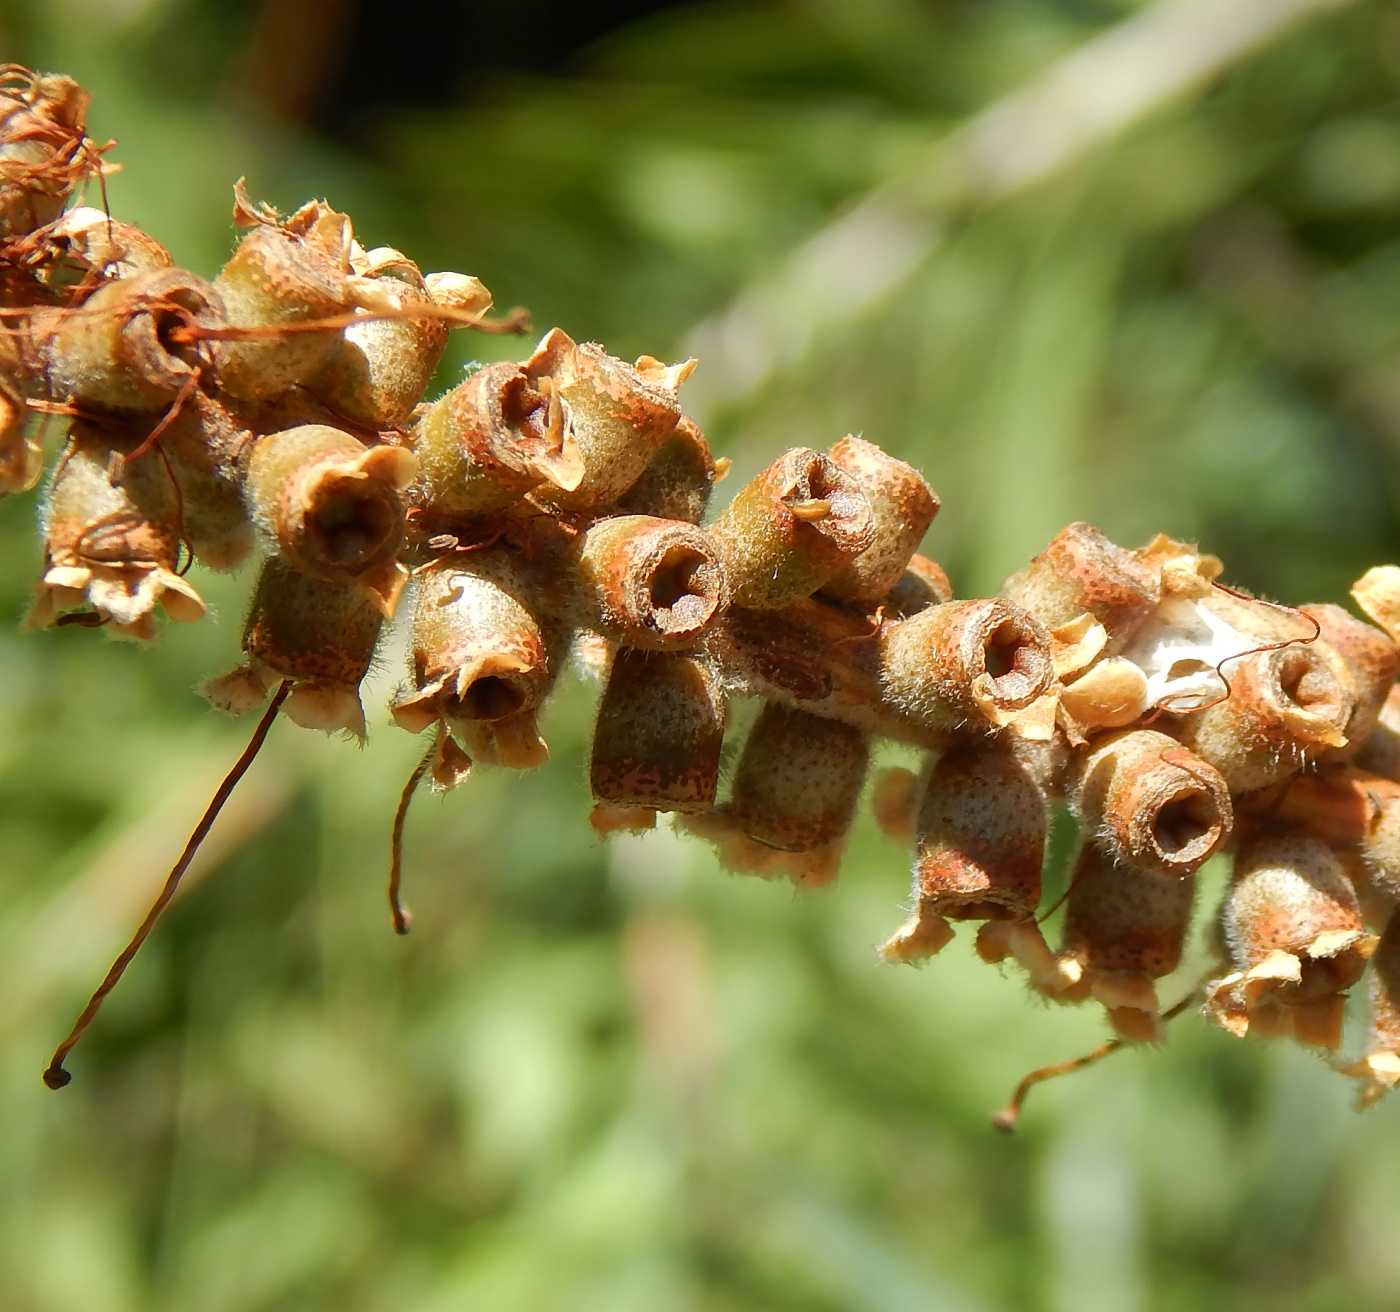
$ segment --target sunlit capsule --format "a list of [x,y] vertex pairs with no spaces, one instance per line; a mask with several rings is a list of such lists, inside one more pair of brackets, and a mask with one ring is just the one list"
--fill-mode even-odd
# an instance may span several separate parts
[[909,560],[903,572],[885,598],[887,609],[891,617],[908,617],[932,606],[953,600],[953,590],[946,571],[937,562],[916,553]]
[[1387,696],[1400,674],[1400,648],[1383,632],[1356,619],[1340,607],[1331,604],[1300,607],[1302,613],[1315,621],[1320,629],[1319,640],[1315,645],[1324,655],[1331,653],[1340,661],[1355,690],[1355,707],[1344,731],[1345,744],[1320,754],[1323,761],[1353,758],[1363,746],[1375,728]]
[[1167,734],[1141,728],[1117,735],[1105,742],[1097,742],[1081,763],[1073,787],[1074,802],[1086,831],[1095,835],[1110,856],[1138,869],[1173,879],[1191,875],[1228,840],[1232,824],[1232,804],[1227,786],[1218,772]]
[[281,680],[292,680],[293,688],[282,708],[287,717],[299,725],[328,732],[345,731],[363,739],[366,727],[358,688],[369,668],[383,618],[380,609],[356,586],[306,576],[275,555],[263,563],[242,639],[248,662],[225,675],[207,681],[199,690],[218,709],[241,715],[261,706],[270,690]]
[[257,438],[247,450],[244,495],[254,521],[288,563],[304,573],[328,582],[349,582],[361,587],[386,616],[391,616],[408,571],[397,561],[406,517],[401,492],[412,480],[417,466],[412,452],[393,446],[366,447],[348,433],[323,425],[306,425]]
[[123,450],[113,445],[113,434],[89,423],[74,424],[70,441],[54,473],[44,512],[46,564],[27,623],[38,628],[54,622],[56,613],[90,606],[112,636],[149,640],[155,636],[154,611],[158,603],[173,620],[190,621],[201,618],[205,608],[196,590],[176,572],[181,530],[179,493],[158,453],[147,453],[126,465]]
[[1211,985],[1206,1008],[1231,1033],[1295,1034],[1301,1042],[1332,1049],[1340,1043],[1345,991],[1359,979],[1376,941],[1364,928],[1356,895],[1338,859],[1321,840],[1302,833],[1267,833],[1247,843],[1236,858],[1235,875],[1222,909],[1222,926],[1235,971]]
[[1190,923],[1194,893],[1193,878],[1167,878],[1119,862],[1093,842],[1085,842],[1072,871],[1060,957],[1062,973],[1104,1005],[1111,1023],[1122,1037],[1136,1041],[1152,1041],[1158,1037],[1158,1005],[1154,982],[1176,970]]
[[682,416],[644,471],[617,503],[619,513],[650,515],[658,518],[699,524],[706,511],[714,484],[717,480],[715,459],[703,434],[693,420]]

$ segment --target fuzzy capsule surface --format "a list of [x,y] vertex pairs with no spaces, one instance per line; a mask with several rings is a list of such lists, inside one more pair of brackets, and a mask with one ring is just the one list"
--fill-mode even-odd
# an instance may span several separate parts
[[57,613],[87,604],[106,621],[109,634],[146,641],[155,637],[154,610],[158,603],[173,620],[190,621],[202,618],[205,608],[196,590],[176,572],[181,529],[180,502],[177,489],[157,452],[148,453],[126,466],[109,430],[81,422],[74,424],[70,440],[51,480],[45,508],[45,565],[28,623],[41,628],[53,622]]
[[915,468],[888,455],[874,444],[850,435],[830,448],[828,459],[855,480],[870,506],[873,529],[871,544],[822,586],[824,594],[844,601],[871,604],[881,601],[899,581],[939,508],[939,498]]
[[1093,747],[1083,761],[1074,792],[1078,813],[1087,831],[1095,834],[1109,855],[1131,867],[1163,877],[1178,878],[1191,875],[1228,840],[1234,819],[1230,793],[1221,774],[1168,735],[1147,728],[1127,731]]
[[807,852],[843,841],[850,827],[867,771],[869,752],[867,736],[850,725],[770,702],[762,708],[746,739],[734,777],[728,810],[746,835],[770,847],[786,851]]
[[1048,635],[1029,613],[1006,601],[987,599],[939,604],[888,626],[881,642],[881,680],[885,697],[913,720],[934,729],[951,730],[968,724],[985,726],[1001,714],[1023,710],[1048,690],[1053,678]]
[[946,571],[936,562],[915,552],[884,600],[891,615],[906,618],[935,605],[954,600],[954,592]]
[[644,515],[699,524],[706,512],[716,477],[715,460],[703,433],[693,420],[683,415],[641,475],[617,502],[619,513]]
[[1160,598],[1160,583],[1155,571],[1133,554],[1115,545],[1100,531],[1087,523],[1077,522],[1064,528],[1027,569],[1007,579],[1001,594],[1030,612],[1049,630],[1058,629],[1088,612],[1111,634],[1110,654],[1123,646],[1139,625],[1147,619]]
[[727,586],[717,550],[708,534],[692,524],[638,515],[610,517],[596,522],[579,541],[575,566],[590,627],[627,646],[667,651],[692,644],[704,635],[728,602]]
[[590,787],[597,802],[678,812],[706,811],[713,806],[717,787],[725,705],[719,685],[706,666],[689,655],[622,648],[615,654],[599,706],[590,759]]
[[334,255],[334,244],[310,242],[279,227],[262,223],[248,231],[214,282],[232,327],[265,330],[265,335],[228,343],[218,372],[219,387],[231,397],[244,402],[267,401],[310,377],[337,338],[335,328],[299,331],[296,326],[346,313],[352,301],[346,285],[347,266]]
[[168,407],[197,369],[214,367],[222,351],[222,343],[181,343],[171,337],[171,330],[189,325],[211,327],[221,325],[226,311],[213,286],[181,270],[162,269],[103,284],[78,307],[56,312],[47,346],[49,390],[54,397],[71,398],[81,405],[106,411],[144,413]]
[[1342,746],[1328,749],[1319,758],[1324,761],[1351,759],[1362,748],[1376,727],[1387,696],[1400,676],[1400,648],[1382,631],[1355,618],[1340,606],[1325,604],[1300,607],[1301,613],[1316,621],[1320,631],[1319,642],[1324,652],[1335,653],[1355,687],[1355,707],[1344,731],[1346,741]]
[[1349,680],[1345,684],[1335,667],[1310,644],[1254,652],[1227,666],[1228,696],[1181,718],[1180,741],[1220,772],[1232,792],[1245,792],[1278,782],[1327,749],[1345,744],[1345,731],[1355,708],[1355,694]]
[[417,466],[412,452],[393,446],[366,447],[350,434],[325,425],[308,424],[257,438],[248,448],[243,492],[255,522],[290,564],[304,573],[326,581],[357,581],[363,586],[389,616],[407,572],[395,560],[403,539],[405,507],[401,492],[412,480]]
[[1244,845],[1237,856],[1233,881],[1222,906],[1221,925],[1235,971],[1211,986],[1206,1008],[1230,1032],[1295,1033],[1301,1041],[1334,1049],[1340,1040],[1344,991],[1360,979],[1375,940],[1365,933],[1357,896],[1337,856],[1321,840],[1301,831],[1265,832]]
[[567,425],[565,410],[551,379],[532,379],[521,365],[501,363],[484,367],[433,404],[414,429],[413,446],[420,464],[415,499],[436,514],[465,519],[502,510],[545,483],[564,488],[577,487],[584,472],[583,456]]
[[1072,963],[1080,987],[1104,1005],[1116,1030],[1125,1038],[1142,1041],[1157,1038],[1157,1002],[1153,981],[1172,973],[1179,964],[1192,913],[1196,881],[1190,877],[1168,878],[1121,863],[1093,842],[1085,842],[1073,867],[1060,955],[1062,963]]
[[23,74],[28,85],[10,88],[0,94],[0,239],[21,236],[56,220],[77,183],[100,173],[101,165],[95,152],[85,152],[84,125],[89,96],[73,79],[60,74]]
[[676,391],[693,366],[693,362],[667,367],[645,357],[632,367],[592,343],[577,344],[558,328],[546,335],[525,367],[533,378],[549,377],[567,409],[569,430],[582,458],[582,474],[571,488],[559,483],[542,489],[541,496],[551,504],[576,512],[593,511],[615,502],[642,476],[682,417]]
[[719,547],[735,605],[755,609],[780,609],[810,597],[871,544],[875,533],[869,503],[855,480],[824,456],[808,447],[788,451],[738,492],[709,530]]

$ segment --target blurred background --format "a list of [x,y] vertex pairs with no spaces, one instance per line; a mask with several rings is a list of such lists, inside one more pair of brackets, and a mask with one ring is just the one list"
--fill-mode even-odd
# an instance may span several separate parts
[[[972,955],[968,933],[921,971],[879,965],[873,949],[903,917],[907,858],[862,818],[838,889],[814,896],[720,872],[706,847],[664,832],[600,844],[589,831],[583,765],[594,688],[567,682],[544,723],[554,760],[529,778],[481,772],[453,796],[421,798],[408,823],[409,938],[391,935],[383,893],[390,816],[421,745],[386,721],[401,656],[390,650],[367,690],[372,736],[364,751],[280,724],[176,904],[72,1061],[73,1085],[49,1094],[38,1073],[153,892],[250,727],[217,720],[192,686],[234,662],[247,580],[202,576],[220,616],[137,651],[80,629],[0,638],[0,1302],[3,1312],[380,1312],[912,1312],[1395,1309],[1400,1299],[1400,1100],[1356,1117],[1347,1082],[1294,1048],[1233,1041],[1188,1014],[1163,1049],[1133,1052],[1036,1091],[1015,1137],[997,1138],[987,1122],[1026,1070],[1091,1049],[1106,1033],[1092,1010],[1049,1009]],[[0,58],[72,73],[93,91],[92,134],[119,139],[110,204],[208,277],[230,250],[232,181],[285,208],[319,195],[354,215],[361,239],[484,278],[499,300],[626,356],[702,357],[683,397],[743,479],[791,443],[823,446],[854,430],[922,467],[945,501],[926,543],[965,596],[985,595],[1070,519],[1086,518],[1129,546],[1163,530],[1223,555],[1229,580],[1288,602],[1339,600],[1364,567],[1400,557],[1400,19],[1394,5],[1308,0],[743,0],[574,4],[345,0],[0,0]],[[0,505],[0,612],[18,619],[39,561],[33,496]],[[457,333],[439,383],[527,344]],[[1189,991],[1199,950],[1165,996]]]

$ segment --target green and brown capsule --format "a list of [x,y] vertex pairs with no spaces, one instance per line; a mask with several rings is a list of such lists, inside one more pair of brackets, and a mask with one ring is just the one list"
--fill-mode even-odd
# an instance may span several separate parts
[[1389,919],[1370,961],[1369,980],[1369,1021],[1365,1055],[1358,1062],[1342,1066],[1341,1071],[1362,1081],[1358,1094],[1358,1107],[1363,1108],[1374,1104],[1400,1081],[1400,910]]
[[1191,920],[1195,880],[1188,876],[1169,878],[1122,863],[1091,841],[1084,843],[1073,867],[1060,955],[1060,974],[1069,982],[1060,992],[1071,999],[1088,994],[1104,1005],[1111,1024],[1122,1038],[1147,1043],[1159,1037],[1157,1000],[1154,982],[1177,969]]
[[[66,201],[78,185],[104,171],[98,151],[84,133],[89,94],[67,75],[21,73],[23,85],[6,87],[0,94],[0,239],[21,237],[58,218]],[[12,77],[17,71],[12,67],[5,71]]]
[[599,520],[578,541],[571,574],[578,580],[584,625],[623,645],[654,650],[671,650],[692,645],[701,639],[728,603],[725,575],[714,544],[705,532],[692,524],[637,515],[625,515]]
[[328,732],[345,731],[362,740],[366,726],[358,688],[370,666],[383,617],[379,608],[357,586],[307,576],[276,555],[263,562],[242,640],[247,662],[225,675],[206,681],[199,691],[218,709],[236,715],[257,709],[277,682],[290,679],[294,685],[281,710],[297,725]]
[[49,240],[54,244],[55,258],[44,267],[43,276],[47,286],[66,289],[87,286],[113,279],[127,279],[173,267],[173,258],[163,246],[137,226],[115,220],[103,210],[90,206],[78,206],[65,212],[48,229]]
[[350,434],[325,425],[305,425],[257,438],[247,449],[244,497],[255,523],[289,564],[304,573],[327,582],[350,583],[360,587],[386,617],[391,617],[408,572],[396,559],[403,540],[406,510],[401,493],[414,479],[417,464],[411,451],[389,445],[366,447]]
[[1360,978],[1377,940],[1365,932],[1357,897],[1340,861],[1324,842],[1303,832],[1265,832],[1243,846],[1236,859],[1234,878],[1222,908],[1222,927],[1235,970],[1210,986],[1206,1010],[1231,1033],[1293,1034],[1304,1043],[1335,1050],[1340,1041],[1346,990]]
[[739,491],[709,530],[720,549],[735,605],[758,610],[782,609],[810,597],[871,545],[875,531],[869,504],[855,479],[810,447],[790,450]]
[[910,557],[904,570],[884,600],[887,610],[892,616],[906,618],[936,605],[954,600],[954,592],[946,571],[937,562],[916,553]]
[[599,706],[590,758],[590,783],[595,800],[604,806],[599,818],[606,818],[609,807],[642,808],[652,811],[697,812],[714,807],[725,714],[724,698],[717,680],[707,666],[686,654],[621,648],[614,656]]
[[922,782],[914,817],[914,914],[881,949],[886,959],[916,962],[940,950],[954,935],[949,920],[1005,921],[1009,929],[993,959],[1009,954],[1025,959],[1034,972],[1051,968],[1051,961],[1033,921],[1040,899],[1042,866],[1048,826],[1044,797],[1007,744],[993,739],[973,738],[960,741],[943,754]]
[[718,481],[717,464],[700,427],[683,415],[642,474],[621,497],[616,508],[621,514],[638,514],[699,524],[706,513],[714,483]]
[[1234,820],[1229,791],[1220,773],[1166,734],[1146,728],[1121,733],[1096,745],[1083,759],[1073,786],[1073,801],[1085,831],[1094,834],[1108,856],[1138,870],[1167,878],[1182,878],[1193,874],[1228,840]]
[[173,621],[195,621],[206,611],[196,590],[176,572],[182,529],[179,492],[160,456],[152,451],[125,465],[123,452],[132,450],[118,432],[81,421],[73,425],[69,441],[53,475],[44,510],[45,566],[27,622],[37,628],[54,624],[57,613],[89,606],[112,636],[148,641],[155,637],[154,610],[158,603]]
[[[547,749],[536,731],[528,732],[551,684],[550,663],[545,637],[533,611],[533,601],[516,557],[501,547],[455,555],[416,572],[411,647],[413,685],[399,692],[390,709],[396,724],[416,734],[433,725],[442,725],[462,743],[487,744],[487,756],[494,762],[515,768],[531,768],[547,758]],[[470,765],[469,752],[453,752],[444,739],[434,760],[434,783],[444,788],[456,785]],[[496,726],[506,726],[499,741]]]
[[43,473],[43,455],[39,444],[30,437],[30,417],[22,392],[16,384],[13,368],[13,346],[0,340],[0,497],[28,491],[37,484]]
[[837,600],[872,606],[883,600],[900,582],[918,546],[939,509],[939,498],[915,468],[886,454],[877,445],[849,435],[830,449],[828,459],[856,482],[869,504],[873,529],[872,542],[821,588],[822,593]]
[[551,378],[532,379],[522,366],[505,362],[486,366],[434,403],[417,424],[411,439],[420,468],[414,495],[418,503],[433,515],[465,520],[503,510],[543,484],[566,490],[577,488],[584,474],[583,454],[569,429],[566,410]]

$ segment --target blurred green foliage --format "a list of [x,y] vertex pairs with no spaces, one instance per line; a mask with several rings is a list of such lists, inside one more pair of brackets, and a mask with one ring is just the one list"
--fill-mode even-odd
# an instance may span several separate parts
[[[1353,1117],[1344,1081],[1294,1049],[1236,1042],[1188,1016],[1162,1051],[1134,1052],[1037,1092],[1015,1139],[994,1138],[986,1120],[1025,1071],[1101,1041],[1095,1014],[1045,1008],[973,957],[966,935],[921,972],[879,966],[872,949],[902,917],[905,858],[862,819],[839,889],[811,898],[719,872],[707,850],[664,833],[601,845],[590,835],[582,767],[593,689],[568,683],[545,724],[555,759],[532,778],[480,774],[455,796],[421,802],[409,821],[410,938],[391,936],[381,890],[389,817],[420,746],[375,714],[366,751],[278,726],[204,880],[175,906],[74,1060],[74,1085],[53,1096],[37,1075],[248,730],[214,721],[190,687],[233,661],[244,580],[203,579],[223,622],[173,628],[148,652],[75,629],[0,639],[0,1306],[4,1311],[697,1312],[802,1309],[909,1312],[1390,1309],[1400,1288],[1400,1105]],[[1069,519],[1088,518],[1128,545],[1163,530],[1218,551],[1232,580],[1289,601],[1339,600],[1361,570],[1400,552],[1400,17],[1378,2],[1318,17],[1019,198],[950,215],[915,273],[869,309],[847,317],[759,391],[702,417],[742,474],[794,441],[824,445],[853,428],[922,466],[946,502],[927,542],[965,595],[985,594]],[[929,143],[1135,9],[1127,0],[737,0],[683,9],[608,38],[574,78],[500,78],[460,110],[385,114],[353,151],[264,113],[248,93],[253,10],[212,0],[4,0],[0,56],[74,73],[94,91],[93,133],[120,138],[110,203],[207,275],[229,249],[232,180],[286,207],[319,193],[353,214],[363,238],[484,277],[500,299],[625,354],[680,355],[691,332],[851,202],[920,160]],[[32,498],[0,506],[0,611],[19,615],[38,559]],[[385,32],[384,77],[409,78],[423,31]],[[519,342],[457,336],[443,383],[473,355],[506,356]],[[399,677],[391,651],[368,692],[372,709]]]

